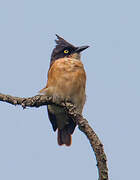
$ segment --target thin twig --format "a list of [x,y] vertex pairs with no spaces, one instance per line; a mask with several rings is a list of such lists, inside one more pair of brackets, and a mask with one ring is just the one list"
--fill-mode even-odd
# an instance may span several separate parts
[[82,117],[82,115],[78,114],[75,107],[72,103],[68,102],[62,102],[60,101],[59,103],[53,102],[53,101],[52,97],[47,96],[39,95],[32,97],[26,98],[14,97],[9,95],[1,94],[0,92],[0,101],[1,101],[12,104],[13,105],[20,105],[24,108],[29,107],[39,107],[44,105],[53,104],[61,106],[65,109],[67,114],[77,123],[79,128],[87,137],[95,154],[97,162],[97,164],[99,175],[99,180],[108,180],[108,176],[107,159],[104,150],[103,145],[99,139],[97,135],[94,131],[90,126],[87,120]]

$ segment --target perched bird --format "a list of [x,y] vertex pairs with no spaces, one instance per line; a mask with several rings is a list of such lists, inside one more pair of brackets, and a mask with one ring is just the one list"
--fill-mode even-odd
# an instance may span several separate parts
[[[41,94],[46,95],[52,96],[55,100],[60,99],[69,99],[76,107],[78,112],[81,114],[84,106],[86,97],[85,92],[86,79],[86,75],[83,64],[82,63],[80,59],[81,58],[80,53],[84,50],[88,48],[90,46],[86,46],[76,47],[69,43],[61,37],[57,35],[57,40],[55,40],[56,44],[56,46],[53,50],[51,57],[50,66],[48,73],[48,79],[46,87],[41,90],[40,91]],[[66,146],[70,146],[72,141],[71,134],[73,133],[76,126],[76,123],[71,119],[67,116],[63,108],[55,105],[48,105],[47,107],[48,111],[48,115],[54,131],[58,130],[58,144],[61,145],[65,144]]]

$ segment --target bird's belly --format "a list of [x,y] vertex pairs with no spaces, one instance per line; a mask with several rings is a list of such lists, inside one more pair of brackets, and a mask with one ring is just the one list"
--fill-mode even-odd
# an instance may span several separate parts
[[80,111],[81,113],[84,104],[85,102],[85,91],[82,81],[82,79],[78,78],[74,78],[74,76],[71,72],[71,76],[70,73],[66,73],[65,76],[62,76],[58,77],[56,84],[52,87],[52,93],[54,98],[67,99],[69,100],[76,105],[76,106]]
[[50,89],[52,96],[56,98],[57,97],[64,99],[70,99],[71,102],[74,103],[81,113],[85,102],[85,87],[86,77],[85,72],[83,66],[81,62],[77,60],[65,59],[67,60],[62,59],[55,62],[49,72],[48,77],[48,81],[47,86],[48,90]]

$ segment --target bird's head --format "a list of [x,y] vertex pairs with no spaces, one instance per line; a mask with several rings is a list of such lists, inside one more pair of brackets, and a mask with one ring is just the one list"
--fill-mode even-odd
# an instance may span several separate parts
[[80,53],[84,50],[88,48],[90,46],[86,46],[76,47],[73,45],[69,43],[61,37],[57,35],[55,36],[57,36],[57,40],[55,40],[56,44],[56,46],[53,50],[51,57],[51,62],[56,60],[60,58],[67,57],[75,58],[80,60]]

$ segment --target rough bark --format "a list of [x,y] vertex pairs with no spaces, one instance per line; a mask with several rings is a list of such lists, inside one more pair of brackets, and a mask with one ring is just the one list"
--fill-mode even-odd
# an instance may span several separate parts
[[0,93],[0,101],[6,102],[11,104],[14,105],[20,105],[24,108],[29,107],[39,107],[45,105],[51,104],[55,104],[61,106],[63,106],[66,112],[77,124],[79,128],[87,137],[95,154],[96,157],[98,170],[99,174],[99,180],[108,180],[108,176],[107,159],[104,150],[103,145],[97,135],[94,131],[90,126],[87,120],[82,117],[82,115],[78,114],[75,107],[72,103],[67,101],[65,102],[60,100],[58,101],[57,102],[52,99],[52,97],[47,96],[39,95],[32,97],[26,98],[14,97],[9,95],[5,95]]

